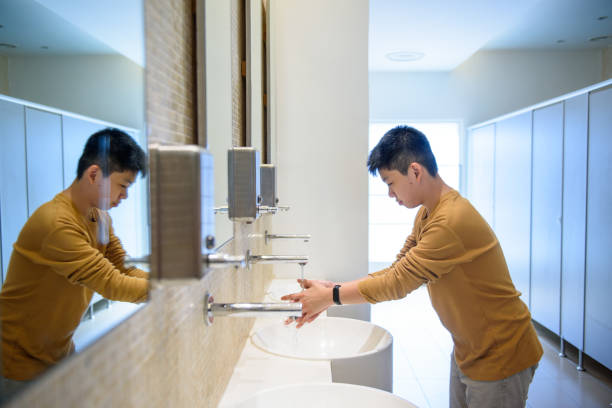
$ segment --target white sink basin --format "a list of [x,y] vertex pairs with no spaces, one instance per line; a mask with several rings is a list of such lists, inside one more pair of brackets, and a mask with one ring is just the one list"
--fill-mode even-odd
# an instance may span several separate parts
[[258,347],[268,352],[286,357],[314,360],[324,360],[350,358],[373,353],[390,345],[393,337],[384,329],[371,323],[355,319],[331,317],[323,317],[296,330],[295,325],[274,324],[260,329],[252,335],[252,341]]
[[310,383],[284,386],[263,390],[236,404],[230,408],[285,408],[289,406],[293,408],[332,407],[370,408],[374,407],[397,408],[418,408],[413,404],[388,392],[368,387],[350,384],[332,383]]
[[392,335],[386,330],[368,322],[354,319],[334,317],[323,317],[296,330],[295,325],[286,326],[278,323],[263,328],[255,332],[251,337],[253,344],[267,352],[285,357],[312,360],[331,360],[332,378],[333,382],[364,385],[392,391]]

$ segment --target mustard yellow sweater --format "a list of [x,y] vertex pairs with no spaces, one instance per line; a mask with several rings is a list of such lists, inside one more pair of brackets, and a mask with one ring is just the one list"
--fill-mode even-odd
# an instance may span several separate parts
[[501,247],[494,233],[485,221],[469,202],[453,190],[443,195],[429,215],[423,206],[416,216],[413,232],[407,239],[396,261],[388,268],[369,275],[373,278],[360,282],[359,291],[366,300],[372,303],[402,298],[423,284],[427,285],[432,304],[443,324],[451,333],[454,344],[454,356],[459,367],[464,374],[473,380],[490,381],[503,379],[537,363],[543,352],[532,323],[528,308],[519,298],[520,294],[512,283]]
[[87,219],[78,212],[68,197],[61,193],[35,211],[23,227],[15,244],[8,268],[6,280],[0,293],[0,324],[2,343],[2,376],[16,380],[30,380],[72,352],[74,348],[72,336],[91,299],[94,291],[111,300],[138,302],[146,301],[148,286],[147,272],[136,269],[126,269],[124,265],[125,253],[111,226],[109,244],[103,245],[98,242],[97,233],[100,221],[106,221],[110,225],[110,218],[107,213],[96,209]]

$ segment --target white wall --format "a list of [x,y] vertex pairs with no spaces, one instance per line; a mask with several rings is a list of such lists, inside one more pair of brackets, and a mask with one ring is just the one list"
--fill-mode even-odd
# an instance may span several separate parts
[[[273,250],[274,254],[308,254],[311,259],[305,270],[306,277],[321,278],[337,281],[352,280],[366,275],[368,266],[368,182],[366,165],[368,140],[368,0],[315,0],[307,2],[296,0],[272,0],[270,6],[273,55],[271,63],[274,68],[272,102],[274,138],[273,162],[278,166],[278,193],[280,204],[292,206],[290,211],[272,216],[272,223],[275,233],[308,233],[312,235],[311,243],[274,241]],[[358,308],[338,308],[342,314],[369,319],[369,307],[364,305]],[[300,276],[297,264],[274,269],[280,274],[295,277]]]
[[375,120],[384,119],[457,119],[462,120],[465,127],[590,85],[606,79],[602,73],[602,51],[598,50],[581,51],[480,51],[451,72],[396,73],[370,72],[370,117]]
[[612,46],[608,46],[603,52],[603,59],[602,80],[612,78]]
[[110,56],[16,56],[8,57],[8,88],[5,94],[17,98],[133,128],[142,129],[144,110],[144,69],[125,57],[116,55]]

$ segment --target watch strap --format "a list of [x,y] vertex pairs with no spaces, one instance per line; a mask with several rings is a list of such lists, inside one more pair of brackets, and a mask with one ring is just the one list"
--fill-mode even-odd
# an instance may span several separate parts
[[342,305],[341,301],[340,303],[339,288],[342,286],[338,284],[336,284],[333,288],[333,293],[332,291],[333,297],[333,302],[337,305]]

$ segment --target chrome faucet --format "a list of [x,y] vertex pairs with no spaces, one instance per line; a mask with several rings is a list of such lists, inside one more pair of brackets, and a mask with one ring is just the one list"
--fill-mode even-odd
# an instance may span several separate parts
[[265,240],[266,246],[269,242],[269,240],[276,239],[303,239],[305,243],[306,242],[307,242],[311,239],[311,235],[309,234],[300,235],[294,234],[270,234],[266,229],[265,234]]
[[[286,212],[290,210],[290,206],[271,206],[257,205],[257,214],[275,214],[280,211],[284,211]],[[221,206],[213,208],[214,214],[225,214],[229,213],[229,206]]]
[[211,254],[204,255],[203,263],[204,263],[206,267],[214,269],[219,268],[225,268],[229,266],[233,266],[237,268],[245,266],[245,257],[242,255],[232,255],[224,254],[215,253]]
[[124,264],[127,266],[132,266],[140,264],[149,265],[150,265],[150,258],[149,254],[141,257],[126,257],[124,260]]
[[[212,268],[223,268],[228,266],[243,267],[245,266],[245,257],[242,255],[231,255],[225,254],[213,253],[211,254],[204,254],[202,262],[205,267]],[[147,265],[151,264],[149,255],[141,257],[129,257],[125,259],[124,263],[128,266],[143,264]]]
[[268,317],[273,316],[302,317],[302,304],[298,302],[296,303],[214,303],[214,297],[206,292],[204,300],[204,320],[207,325],[212,325],[215,316],[219,317],[223,317],[227,316],[232,317]]
[[308,256],[302,255],[296,255],[298,256],[290,255],[252,255],[249,249],[246,256],[246,263],[247,269],[250,269],[251,264],[258,263],[265,264],[288,263],[297,263],[302,265],[306,265],[309,260]]

